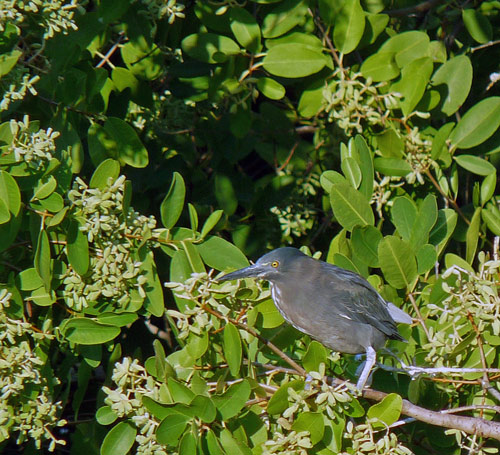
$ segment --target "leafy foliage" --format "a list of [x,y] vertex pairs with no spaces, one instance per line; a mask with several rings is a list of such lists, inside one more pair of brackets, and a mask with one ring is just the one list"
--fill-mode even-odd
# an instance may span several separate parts
[[[499,444],[482,436],[498,434],[496,413],[499,348],[498,295],[500,212],[496,188],[499,144],[498,2],[438,2],[334,0],[290,0],[235,2],[128,0],[94,2],[33,0],[29,2],[4,1],[0,6],[0,288],[1,360],[0,450],[8,450],[18,443],[24,452],[57,451],[67,442],[71,454],[100,453],[320,454],[497,453]],[[217,284],[216,274],[247,266],[248,260],[285,243],[303,247],[305,252],[361,274],[388,300],[412,314],[416,323],[399,329],[409,344],[391,340],[389,347],[398,358],[379,356],[380,367],[373,376],[373,390],[356,395],[351,385],[327,376],[355,379],[358,359],[333,353],[285,324],[265,284],[249,281]],[[476,420],[466,422],[453,414],[463,411]],[[432,421],[432,411],[448,409]],[[403,414],[418,420],[399,422]]]

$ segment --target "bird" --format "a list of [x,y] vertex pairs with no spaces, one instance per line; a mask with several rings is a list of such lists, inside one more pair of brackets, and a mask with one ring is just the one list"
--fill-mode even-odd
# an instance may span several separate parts
[[396,323],[412,324],[411,316],[383,298],[366,279],[356,273],[308,256],[298,249],[291,247],[281,247],[263,255],[254,264],[220,277],[219,282],[247,278],[256,278],[269,281],[273,302],[285,320],[299,331],[308,335],[334,351],[350,354],[366,353],[366,361],[355,388],[361,392],[376,361],[376,351],[383,347],[387,339],[407,341],[399,334]]

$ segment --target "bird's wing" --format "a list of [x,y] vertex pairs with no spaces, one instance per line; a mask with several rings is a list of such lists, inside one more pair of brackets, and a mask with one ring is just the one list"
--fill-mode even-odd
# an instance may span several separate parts
[[332,300],[332,309],[342,317],[358,322],[371,325],[385,334],[389,337],[394,338],[401,339],[396,327],[395,322],[388,311],[387,303],[370,284],[363,278],[357,274],[337,267],[330,264],[324,263],[325,280],[321,285],[327,287],[323,292],[327,292]]

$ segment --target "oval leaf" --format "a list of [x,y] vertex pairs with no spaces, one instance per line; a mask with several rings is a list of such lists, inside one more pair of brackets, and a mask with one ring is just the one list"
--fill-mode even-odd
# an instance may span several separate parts
[[357,225],[361,226],[374,224],[374,216],[368,201],[364,195],[347,183],[338,183],[331,186],[330,197],[330,202],[335,216],[340,224],[345,228],[350,231]]
[[389,426],[396,422],[399,418],[401,414],[402,406],[402,399],[400,395],[393,393],[391,393],[384,398],[381,402],[374,405],[369,408],[367,412],[367,418],[376,418],[380,420],[386,426],[378,424],[378,428],[382,427]]
[[450,135],[450,141],[455,148],[465,149],[473,147],[482,143],[492,136],[498,128],[500,124],[500,97],[491,97],[483,100],[473,106],[460,120]]
[[469,155],[460,155],[454,156],[454,160],[462,167],[467,170],[475,174],[485,176],[495,173],[496,171],[495,167],[488,161],[477,156]]
[[209,236],[203,243],[195,245],[205,264],[212,268],[222,271],[234,270],[248,266],[249,262],[245,256],[236,246],[221,238],[216,236]]
[[338,50],[344,54],[347,54],[355,50],[361,39],[362,38],[365,26],[365,15],[359,0],[346,0],[342,8],[339,12],[335,20],[335,24],[333,36],[334,43]]
[[108,433],[104,439],[100,451],[101,455],[123,455],[128,453],[134,443],[137,432],[136,427],[131,423],[127,421],[123,421],[112,428]]
[[67,244],[66,249],[69,263],[79,275],[84,275],[87,273],[89,266],[89,249],[87,237],[80,229],[80,225],[76,220],[72,220],[69,225],[67,237]]
[[74,343],[85,345],[92,345],[105,343],[115,338],[120,332],[120,328],[110,325],[102,324],[87,318],[79,317],[67,320],[62,325],[62,332],[66,339]]
[[398,289],[410,288],[417,275],[417,266],[415,257],[410,248],[409,244],[394,236],[387,236],[380,241],[378,247],[378,256],[383,274],[389,284]]
[[327,61],[324,55],[318,50],[299,43],[291,43],[271,47],[263,61],[264,68],[270,73],[277,76],[292,78],[301,78],[319,72],[325,65]]
[[44,284],[45,290],[48,292],[51,288],[52,271],[51,270],[51,261],[50,246],[46,230],[41,230],[39,234],[34,260],[35,269],[42,280]]
[[239,331],[232,323],[228,322],[224,328],[223,334],[223,338],[224,354],[228,364],[230,372],[234,377],[237,377],[240,369],[242,357],[242,346]]
[[184,181],[182,177],[178,172],[174,172],[173,179],[168,192],[162,202],[160,207],[161,219],[165,228],[172,229],[178,220],[182,212],[184,204],[186,190]]

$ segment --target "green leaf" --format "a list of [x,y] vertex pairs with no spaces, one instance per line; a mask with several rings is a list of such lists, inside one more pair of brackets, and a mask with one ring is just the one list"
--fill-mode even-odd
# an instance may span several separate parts
[[298,111],[302,117],[309,118],[314,116],[319,113],[322,107],[324,102],[324,98],[323,94],[325,87],[324,81],[316,81],[303,90],[299,100]]
[[122,164],[127,164],[136,168],[143,168],[149,163],[148,153],[138,136],[135,130],[127,123],[119,118],[109,116],[103,126],[95,124],[89,129],[89,151],[93,158],[93,161],[99,163],[107,157],[115,158]]
[[226,421],[239,413],[245,405],[249,398],[251,393],[251,388],[247,380],[243,380],[232,385],[221,395],[215,395],[211,397],[223,421]]
[[380,52],[380,51],[368,57],[363,63],[361,67],[361,72],[365,78],[370,78],[375,82],[389,81],[399,76],[400,70],[395,60],[396,52]]
[[410,289],[417,275],[417,266],[415,257],[408,243],[394,236],[386,236],[379,242],[378,249],[378,255],[381,268],[385,278],[389,284],[397,289]]
[[192,432],[186,432],[182,437],[179,444],[179,448],[178,455],[192,455],[196,453],[197,443],[196,437],[194,436]]
[[241,52],[237,43],[230,38],[225,36],[212,33],[196,33],[188,36],[182,40],[181,46],[184,52],[194,59],[208,63],[215,63],[224,61],[229,56],[238,54]]
[[437,259],[436,247],[430,244],[426,244],[421,246],[418,250],[416,255],[417,263],[417,268],[418,274],[424,274],[433,268],[436,263]]
[[275,305],[272,299],[268,299],[263,302],[258,304],[255,308],[262,316],[262,328],[267,329],[274,328],[279,326],[283,324],[284,320],[281,314]]
[[126,43],[120,47],[121,55],[122,58],[127,67],[136,77],[150,81],[158,78],[164,70],[164,55],[161,49],[155,44],[149,44],[145,39],[139,40],[134,39]]
[[92,175],[89,185],[90,188],[97,188],[102,190],[108,186],[110,181],[115,181],[118,177],[120,173],[120,166],[119,162],[113,159],[109,158],[101,162]]
[[210,423],[214,421],[216,417],[216,408],[214,403],[212,399],[206,396],[200,395],[196,395],[193,399],[189,404],[190,412],[192,412],[192,416],[200,419],[206,423]]
[[492,38],[492,26],[488,18],[479,11],[473,8],[472,8],[462,10],[462,18],[466,28],[469,33],[474,40],[479,43],[482,44],[489,42]]
[[433,70],[433,65],[432,60],[428,57],[422,57],[411,62],[402,69],[401,79],[392,85],[391,91],[400,93],[403,95],[403,99],[400,103],[404,115],[407,116],[413,111],[424,94],[426,88]]
[[59,193],[54,192],[46,198],[35,202],[31,205],[34,207],[41,207],[46,210],[52,213],[56,213],[63,209],[64,205],[64,201],[62,197]]
[[358,268],[350,258],[341,253],[335,253],[333,254],[333,258],[332,260],[333,264],[344,269],[349,270],[360,275],[362,275],[361,271]]
[[237,455],[253,455],[253,453],[247,445],[240,439],[235,438],[227,428],[225,428],[221,431],[220,440],[221,444],[224,449],[226,454]]
[[407,197],[398,197],[394,199],[393,206],[391,210],[391,218],[393,223],[396,227],[399,234],[404,241],[409,241],[417,219],[417,208],[414,202]]
[[367,418],[377,418],[386,425],[379,424],[375,424],[375,428],[385,428],[396,422],[400,417],[402,409],[402,399],[400,395],[393,393],[386,396],[381,402],[371,406],[367,412]]
[[482,210],[481,207],[477,207],[472,218],[466,234],[466,261],[471,265],[475,257],[478,242],[479,238],[479,231],[480,227],[481,215]]
[[302,431],[308,431],[310,434],[311,443],[314,445],[320,441],[323,437],[325,427],[324,423],[323,414],[319,412],[310,412],[306,411],[299,414],[298,416],[292,425],[292,430],[299,432]]
[[433,86],[439,89],[441,84],[444,90],[439,90],[441,95],[442,104],[440,108],[442,112],[449,116],[456,112],[461,107],[468,95],[472,84],[473,72],[472,65],[468,56],[464,55],[459,55],[448,60],[439,67],[432,77],[431,81]]
[[7,172],[3,170],[0,170],[0,198],[13,216],[18,216],[21,206],[21,196],[19,188],[15,179]]
[[23,53],[19,50],[15,49],[8,53],[3,53],[0,56],[0,77],[4,76],[10,72],[16,65],[19,59]]
[[232,323],[229,322],[224,326],[223,337],[224,354],[228,364],[230,372],[233,377],[237,377],[240,369],[242,357],[242,346],[239,331]]
[[20,290],[25,291],[29,291],[37,289],[43,286],[43,282],[40,277],[35,268],[29,268],[20,272],[16,277],[16,284]]
[[156,431],[156,439],[160,444],[168,446],[177,446],[180,438],[184,431],[190,418],[187,416],[180,414],[174,414],[168,415],[162,420]]
[[287,409],[289,405],[288,396],[288,388],[292,387],[296,391],[303,390],[305,384],[304,380],[293,380],[284,384],[273,394],[268,403],[267,407],[267,411],[269,415],[275,415],[280,414]]
[[217,224],[220,220],[223,214],[223,210],[215,210],[214,212],[209,215],[204,224],[202,228],[200,236],[202,239],[206,237],[210,232]]
[[138,319],[138,315],[135,313],[126,312],[120,313],[108,312],[106,313],[101,313],[97,315],[97,321],[104,324],[108,325],[112,325],[118,327],[123,327],[131,324]]
[[475,174],[485,176],[492,174],[495,174],[496,170],[494,166],[488,161],[484,159],[477,156],[463,154],[465,155],[458,155],[453,157],[456,162],[463,168]]
[[262,25],[262,33],[265,38],[275,38],[284,34],[297,25],[304,22],[306,17],[308,7],[307,3],[301,0],[286,0],[282,2],[269,13],[265,15]]
[[33,291],[30,296],[30,300],[34,303],[39,306],[50,306],[54,304],[57,300],[57,296],[53,290],[46,291],[44,287],[42,287],[34,290]]
[[148,312],[157,317],[162,317],[165,310],[165,306],[163,294],[163,288],[162,283],[158,274],[156,265],[154,261],[154,255],[152,251],[148,249],[145,259],[141,257],[142,265],[141,267],[143,275],[148,279],[144,287],[146,294],[144,301],[144,309]]
[[492,203],[488,203],[482,211],[482,216],[488,228],[492,232],[496,235],[500,237],[500,211],[496,205]]
[[470,264],[462,258],[452,253],[447,253],[445,256],[445,268],[448,269],[455,265],[471,273],[471,274],[475,272],[474,271]]
[[168,191],[160,206],[161,220],[165,228],[172,229],[178,220],[182,212],[184,204],[186,190],[184,181],[182,177],[178,172],[174,172],[172,182]]
[[285,95],[286,92],[285,87],[278,82],[273,79],[266,77],[262,77],[257,80],[257,86],[260,92],[264,94],[267,98],[271,99],[276,100],[282,99]]
[[120,328],[112,325],[102,324],[88,318],[80,317],[70,319],[66,319],[61,325],[61,332],[68,341],[78,344],[87,345],[93,345],[102,344],[112,340],[120,334]]
[[365,26],[365,14],[360,4],[360,0],[346,0],[342,8],[339,12],[335,20],[333,36],[335,46],[342,54],[347,54],[355,50],[361,39],[362,38]]
[[[113,154],[123,163],[136,168],[143,168],[147,166],[149,162],[148,152],[140,140],[134,128],[120,118],[112,117],[108,117],[104,125],[104,130],[107,134],[109,139],[113,144]],[[108,142],[108,148],[112,145]]]
[[0,224],[2,224],[6,223],[10,220],[11,216],[11,215],[7,206],[5,202],[1,199],[0,200]]
[[412,61],[428,55],[430,39],[427,33],[420,31],[409,31],[407,32],[399,33],[388,39],[381,47],[378,52],[394,52],[397,65],[402,68],[412,62]]
[[410,244],[415,252],[421,245],[428,243],[428,236],[437,219],[438,214],[436,197],[432,194],[428,194],[420,205],[417,218],[412,230],[410,240]]
[[291,78],[299,78],[311,75],[317,73],[324,67],[327,62],[326,57],[318,50],[299,43],[291,43],[271,47],[263,61],[263,67],[270,73],[276,76]]
[[233,33],[239,44],[250,52],[255,53],[259,52],[261,49],[261,32],[258,24],[253,15],[246,10],[242,8],[235,7],[230,9],[230,26]]
[[360,167],[357,162],[354,158],[348,156],[342,160],[341,164],[341,168],[343,173],[350,184],[353,188],[358,188],[362,180],[362,176]]
[[405,176],[412,172],[412,168],[408,162],[402,159],[396,158],[387,158],[379,157],[374,159],[374,164],[375,170],[385,175],[392,176]]
[[308,346],[307,350],[302,359],[302,365],[308,372],[313,371],[319,371],[319,367],[321,363],[326,364],[328,359],[328,353],[326,349],[323,345],[318,342],[313,340]]
[[216,236],[209,236],[203,243],[195,245],[203,260],[209,267],[222,271],[234,270],[248,266],[249,262],[245,256],[236,246],[221,238]]
[[471,148],[484,142],[497,130],[500,123],[500,97],[490,97],[480,101],[470,108],[460,120],[450,135],[450,140],[454,148],[464,149]]
[[42,280],[46,291],[49,292],[51,288],[52,273],[51,266],[51,257],[50,246],[48,236],[46,230],[41,230],[38,237],[37,247],[35,252],[34,263],[35,268],[38,274]]
[[193,392],[185,385],[181,383],[170,377],[167,380],[168,387],[172,397],[173,401],[179,403],[188,404],[192,401],[195,396],[194,392]]
[[35,188],[32,200],[39,199],[44,199],[51,195],[55,190],[57,186],[57,180],[51,175],[40,179]]
[[97,411],[95,416],[98,423],[102,425],[109,425],[115,422],[118,417],[116,413],[114,412],[110,406],[101,406]]
[[348,184],[346,179],[343,175],[336,171],[331,170],[327,170],[321,174],[320,179],[320,183],[324,190],[328,193],[330,193],[332,188],[334,184],[341,183]]
[[359,162],[358,162],[361,172],[362,178],[361,183],[359,187],[359,191],[369,200],[371,199],[373,192],[374,170],[373,159],[372,154],[366,143],[365,139],[360,135],[356,135],[354,141],[359,157]]
[[481,205],[484,206],[493,196],[495,192],[497,179],[497,175],[495,171],[484,178],[484,179],[481,185],[480,195]]
[[350,231],[357,225],[374,225],[374,216],[368,201],[364,195],[347,183],[338,183],[331,186],[330,197],[330,201],[334,215],[343,227]]
[[212,429],[208,428],[206,432],[205,433],[205,439],[207,446],[209,455],[225,455],[226,453],[222,448],[217,437],[215,435]]
[[354,257],[370,267],[379,267],[378,250],[378,245],[383,236],[379,230],[372,226],[355,226],[351,235],[351,244]]
[[80,229],[79,221],[72,220],[69,225],[68,229],[66,250],[69,263],[79,275],[85,275],[88,270],[90,262],[89,257],[89,247],[87,237]]
[[100,455],[123,455],[127,454],[134,444],[137,433],[136,427],[130,421],[122,421],[112,428],[107,434],[102,443],[100,451]]
[[439,210],[436,222],[429,235],[429,242],[433,245],[438,246],[438,254],[439,256],[446,245],[447,241],[449,240],[455,229],[458,218],[457,214],[454,210],[446,208]]
[[238,207],[238,200],[232,184],[231,178],[221,173],[217,173],[215,177],[215,196],[219,205],[228,216],[233,215]]

